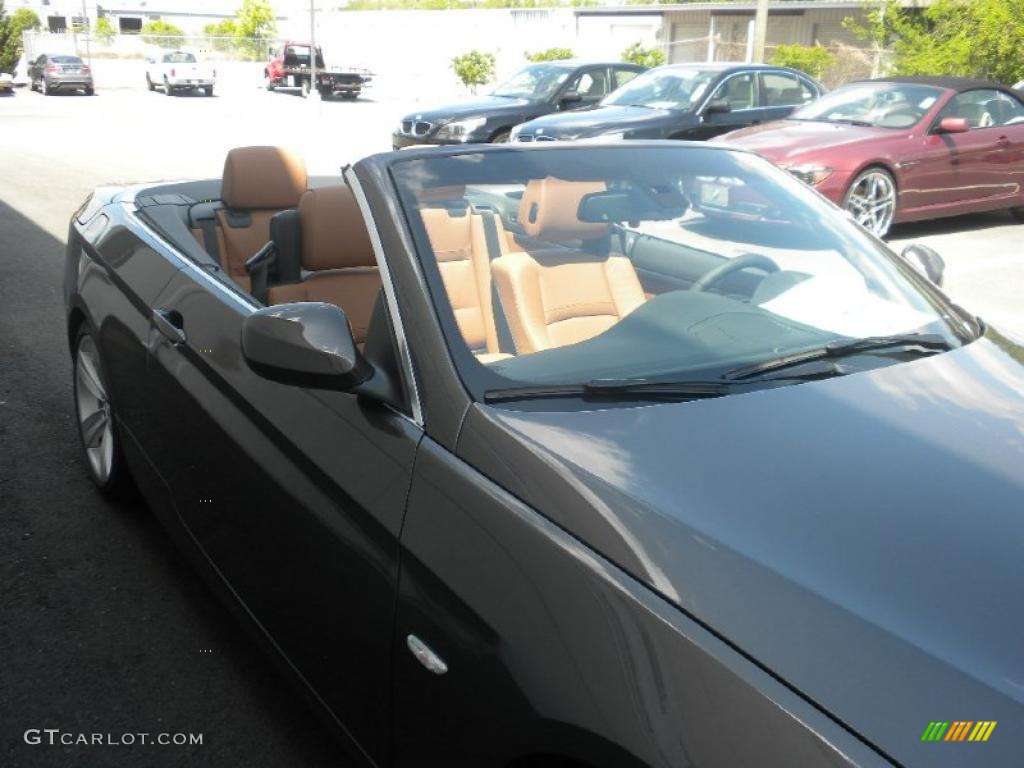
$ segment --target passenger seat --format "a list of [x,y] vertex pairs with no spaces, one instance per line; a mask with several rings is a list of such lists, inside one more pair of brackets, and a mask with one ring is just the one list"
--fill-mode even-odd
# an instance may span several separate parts
[[601,254],[600,242],[610,234],[608,224],[581,222],[577,216],[580,203],[585,195],[607,189],[603,182],[574,182],[549,177],[530,181],[523,194],[519,215],[520,224],[532,241],[551,245],[542,249],[507,253],[491,262],[492,276],[519,355],[581,342],[604,332],[646,301],[646,296],[631,261],[623,255]]
[[247,292],[252,287],[244,263],[270,240],[270,219],[282,210],[294,209],[307,189],[308,183],[306,168],[302,159],[280,147],[256,146],[231,149],[225,161],[221,195],[224,206],[215,211],[218,242],[214,249],[203,237],[203,244],[209,254],[217,253],[223,270]]
[[297,204],[301,243],[301,264],[305,275],[298,283],[270,285],[267,303],[271,305],[292,302],[315,301],[332,303],[343,309],[347,315],[356,344],[364,344],[374,306],[382,285],[368,231],[352,192],[346,185],[315,188],[305,192]]

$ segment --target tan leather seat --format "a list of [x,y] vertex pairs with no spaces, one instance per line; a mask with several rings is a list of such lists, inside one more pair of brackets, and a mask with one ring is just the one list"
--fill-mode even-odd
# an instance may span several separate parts
[[234,148],[228,153],[224,166],[221,195],[225,208],[216,211],[218,244],[222,269],[245,290],[250,290],[250,281],[244,266],[246,261],[268,242],[270,219],[278,212],[296,207],[308,184],[306,168],[302,159],[282,148],[265,146]]
[[568,243],[584,243],[604,238],[608,233],[608,224],[580,222],[577,215],[580,202],[585,195],[607,189],[603,182],[571,182],[550,177],[530,181],[524,192],[518,218],[527,235],[536,242],[551,246],[526,252],[507,253],[491,263],[492,274],[518,353],[523,354],[580,342],[602,333],[645,302],[645,294],[631,261],[622,255],[599,256],[580,247],[566,247]]
[[381,281],[369,235],[357,204],[349,188],[340,185],[320,188],[304,192],[298,205],[301,234],[302,268],[309,273],[301,282],[271,286],[268,293],[268,304],[309,301],[331,302],[345,310],[357,344],[363,345],[374,306],[381,287]]
[[499,349],[493,314],[489,255],[481,217],[466,210],[455,211],[444,208],[423,208],[420,212],[460,331],[468,347],[476,353],[497,353]]

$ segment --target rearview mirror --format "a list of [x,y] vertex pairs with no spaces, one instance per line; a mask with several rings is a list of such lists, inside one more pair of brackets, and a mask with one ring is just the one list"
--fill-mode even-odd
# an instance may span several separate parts
[[346,315],[340,308],[332,304],[312,302],[277,305],[263,308],[246,317],[242,326],[241,338],[243,355],[250,368],[260,376],[281,383],[330,390],[351,391],[371,377],[373,369],[356,347]]
[[582,97],[580,93],[576,91],[566,91],[561,98],[560,103],[563,107],[580,103],[582,101]]
[[939,132],[952,134],[969,132],[970,126],[967,120],[963,118],[956,118],[948,117],[941,120],[939,126]]
[[927,246],[919,244],[910,244],[902,251],[901,256],[917,270],[937,286],[941,287],[943,283],[945,264],[941,256],[934,250]]
[[688,200],[683,194],[668,187],[651,189],[643,192],[637,189],[631,189],[627,191],[605,191],[586,194],[582,199],[577,210],[577,217],[581,222],[594,223],[617,223],[647,221],[665,221],[677,219],[684,215],[689,206]]
[[705,114],[719,114],[731,112],[731,104],[727,99],[719,98],[710,101],[705,108]]

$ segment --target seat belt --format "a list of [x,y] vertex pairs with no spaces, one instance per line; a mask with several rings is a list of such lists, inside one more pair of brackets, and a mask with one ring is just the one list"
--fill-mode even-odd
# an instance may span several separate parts
[[267,304],[269,288],[268,283],[269,268],[277,260],[276,247],[274,241],[268,241],[260,250],[246,261],[245,268],[251,280],[250,294],[263,304]]
[[[492,314],[495,324],[499,352],[515,354],[516,350],[514,339],[508,325],[507,317],[498,291],[492,277],[491,282]],[[486,246],[490,263],[502,255],[497,226],[494,213],[488,210],[480,210],[484,230]]]
[[218,269],[223,270],[223,264],[221,260],[218,237],[215,218],[204,218],[196,220],[203,234],[205,250],[215,261]]

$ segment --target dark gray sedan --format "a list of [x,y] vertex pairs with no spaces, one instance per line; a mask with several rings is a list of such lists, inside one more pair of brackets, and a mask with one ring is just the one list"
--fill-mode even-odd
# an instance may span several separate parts
[[520,142],[585,139],[615,140],[628,139],[668,139],[705,140],[730,131],[787,117],[795,109],[816,99],[825,91],[824,86],[803,73],[787,68],[764,65],[724,63],[666,65],[645,72],[591,107],[570,112],[549,114],[519,125],[512,131],[511,140]]
[[44,95],[50,95],[57,92],[79,90],[88,95],[94,95],[94,82],[91,68],[79,57],[75,55],[43,53],[28,64],[29,83],[32,90],[38,90]]
[[751,153],[701,144],[653,143],[411,149],[364,159],[335,179],[308,179],[297,157],[269,146],[235,149],[226,160],[223,179],[99,190],[74,215],[68,245],[64,293],[84,462],[100,491],[116,495],[135,487],[343,739],[352,765],[619,768],[634,766],[1009,766],[1024,754],[1024,571],[1024,348],[953,304],[941,292],[942,259],[921,246],[897,256],[806,185]]

